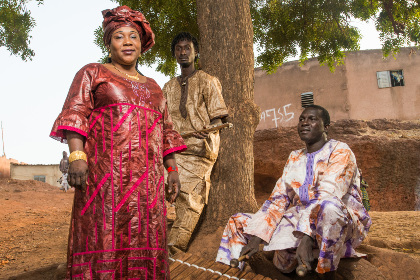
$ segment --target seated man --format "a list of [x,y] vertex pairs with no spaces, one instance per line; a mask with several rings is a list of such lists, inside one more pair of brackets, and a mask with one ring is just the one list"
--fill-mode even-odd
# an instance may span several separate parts
[[323,274],[323,279],[335,279],[335,274],[341,257],[354,257],[361,256],[353,249],[360,245],[367,233],[371,224],[371,219],[362,204],[359,175],[354,154],[345,143],[334,140],[327,140],[327,133],[330,122],[329,112],[321,106],[312,105],[305,109],[299,117],[298,130],[300,138],[306,143],[306,148],[292,152],[285,166],[282,177],[278,180],[272,194],[257,213],[253,214],[238,213],[231,217],[224,231],[216,261],[229,264],[231,259],[239,257],[246,254],[250,256],[256,253],[261,243],[265,244],[264,251],[274,251],[273,263],[281,272],[286,273],[292,272],[298,265],[304,265],[310,269],[313,258],[318,258],[316,272]]

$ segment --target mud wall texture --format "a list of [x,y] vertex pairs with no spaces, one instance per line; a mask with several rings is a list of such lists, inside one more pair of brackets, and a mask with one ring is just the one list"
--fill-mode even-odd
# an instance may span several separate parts
[[62,175],[59,169],[59,164],[44,165],[38,164],[40,165],[29,165],[11,164],[10,172],[10,176],[12,179],[23,180],[34,180],[34,176],[45,176],[45,182],[53,186],[60,187],[62,186],[57,181]]
[[0,159],[0,178],[10,178],[10,164],[13,163],[19,163],[17,160],[13,159],[8,159],[4,156],[1,156]]
[[[261,109],[260,122],[256,130],[284,127],[292,127],[296,125],[301,111],[301,93],[313,92],[314,103],[322,106],[329,110],[332,120],[349,119],[356,119],[368,120],[381,119],[418,120],[420,116],[420,80],[418,76],[420,69],[420,54],[411,48],[401,48],[398,54],[384,58],[381,50],[368,50],[346,53],[344,64],[337,67],[332,73],[327,66],[321,66],[316,58],[309,59],[301,66],[299,61],[286,62],[272,74],[268,74],[260,68],[255,69],[254,101]],[[377,75],[385,71],[402,71],[404,86],[399,86],[379,87]]]
[[[419,198],[420,178],[420,121],[404,121],[381,119],[372,121],[356,120],[342,120],[333,122],[329,130],[329,139],[335,139],[347,143],[356,155],[357,163],[369,185],[368,191],[373,211],[403,211],[420,210]],[[296,127],[281,127],[274,129],[259,130],[255,133],[254,143],[255,189],[256,193],[267,193],[267,197],[272,190],[277,179],[281,176],[284,165],[291,151],[302,148],[305,144],[299,139]]]

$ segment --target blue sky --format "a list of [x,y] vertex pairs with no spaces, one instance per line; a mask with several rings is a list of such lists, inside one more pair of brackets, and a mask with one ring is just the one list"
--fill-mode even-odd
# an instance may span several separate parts
[[[100,49],[93,43],[94,37],[94,31],[102,22],[102,10],[115,7],[116,3],[105,0],[87,0],[57,1],[45,0],[44,5],[38,6],[31,2],[29,7],[37,25],[32,32],[31,48],[37,53],[32,61],[24,62],[19,57],[11,56],[4,47],[0,49],[0,59],[2,66],[0,70],[0,120],[3,124],[5,152],[7,158],[12,158],[31,164],[49,164],[58,163],[62,156],[62,151],[68,151],[67,145],[58,142],[48,137],[50,130],[55,119],[60,112],[75,73],[86,64],[98,61],[102,55]],[[361,42],[361,49],[376,49],[381,48],[377,33],[372,23],[358,25],[364,37]],[[154,78],[162,88],[169,78],[156,72],[151,68],[140,67],[141,72],[145,75]],[[0,157],[4,151],[0,149]]]

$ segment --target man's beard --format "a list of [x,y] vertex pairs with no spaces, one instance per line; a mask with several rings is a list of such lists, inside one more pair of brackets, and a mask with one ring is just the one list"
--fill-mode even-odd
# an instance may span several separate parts
[[187,68],[192,64],[189,62],[182,62],[184,63],[180,63],[180,67],[183,68]]

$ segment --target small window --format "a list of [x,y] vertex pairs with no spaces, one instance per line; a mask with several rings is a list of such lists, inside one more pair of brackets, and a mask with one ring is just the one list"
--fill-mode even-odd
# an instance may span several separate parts
[[34,180],[44,182],[46,182],[46,176],[44,175],[34,175]]
[[377,72],[378,87],[381,88],[395,87],[400,86],[404,86],[404,81],[403,70],[393,70],[389,71],[383,71]]
[[400,86],[404,86],[404,82],[403,71],[401,70],[398,70],[394,71],[390,71],[391,81],[391,86],[393,87]]

